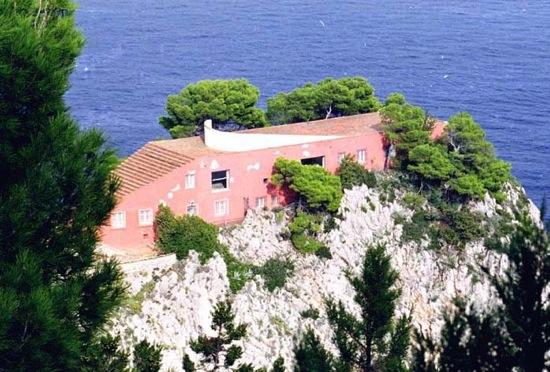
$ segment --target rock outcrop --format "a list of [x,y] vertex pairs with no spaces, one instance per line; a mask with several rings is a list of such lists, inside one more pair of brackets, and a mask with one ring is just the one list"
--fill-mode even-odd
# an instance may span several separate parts
[[[240,343],[244,352],[240,361],[252,363],[255,367],[269,367],[278,356],[284,356],[287,366],[291,366],[295,344],[306,327],[312,326],[327,346],[331,349],[331,331],[324,314],[325,299],[329,297],[343,301],[350,310],[357,311],[353,298],[353,291],[344,274],[344,269],[358,274],[367,245],[385,242],[393,264],[400,274],[401,297],[397,312],[411,314],[414,326],[437,337],[442,324],[442,316],[453,297],[459,293],[487,306],[491,305],[494,296],[486,282],[473,268],[482,263],[496,272],[502,270],[506,263],[499,255],[485,249],[481,242],[468,244],[462,252],[444,251],[437,252],[426,249],[425,244],[401,244],[402,226],[395,223],[395,216],[409,218],[413,213],[399,202],[400,195],[392,202],[382,202],[379,191],[362,186],[345,193],[335,228],[319,238],[330,248],[333,258],[327,259],[298,253],[289,242],[281,237],[286,228],[288,216],[282,212],[251,211],[243,223],[220,232],[220,239],[240,261],[260,265],[270,258],[283,258],[293,261],[294,270],[284,287],[269,293],[258,275],[235,294],[230,294],[225,263],[218,254],[204,265],[200,264],[197,255],[192,252],[188,258],[155,275],[138,293],[140,304],[122,311],[112,328],[112,332],[120,334],[127,347],[144,338],[163,347],[163,369],[181,370],[183,352],[195,357],[189,348],[190,340],[210,331],[211,311],[215,303],[228,295],[232,296],[238,322],[248,323],[248,337]],[[491,218],[497,206],[491,198],[471,206]],[[320,316],[316,319],[304,317],[303,312],[311,309],[319,309]],[[518,198],[514,191],[510,191],[509,199]]]

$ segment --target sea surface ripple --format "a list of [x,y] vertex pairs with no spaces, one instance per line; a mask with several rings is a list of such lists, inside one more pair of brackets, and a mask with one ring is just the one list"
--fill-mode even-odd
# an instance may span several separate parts
[[246,77],[261,90],[262,106],[269,95],[329,76],[336,77],[360,75],[368,77],[382,98],[394,91],[403,92],[409,100],[426,108],[431,114],[444,118],[461,111],[469,111],[480,122],[502,158],[512,163],[514,175],[522,182],[529,195],[538,203],[550,190],[550,1],[468,0],[320,1],[258,0],[82,0],[77,15],[77,20],[87,39],[87,44],[76,68],[67,100],[75,116],[84,128],[101,128],[122,157],[128,155],[148,141],[168,135],[158,124],[158,117],[162,115],[167,95],[177,92],[187,84],[201,79]]

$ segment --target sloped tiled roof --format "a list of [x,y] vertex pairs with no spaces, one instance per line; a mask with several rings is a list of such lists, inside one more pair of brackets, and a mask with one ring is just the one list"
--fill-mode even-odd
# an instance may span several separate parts
[[120,180],[121,184],[117,194],[119,196],[124,196],[140,188],[169,173],[179,167],[192,161],[193,157],[169,150],[152,142],[150,142],[122,162],[120,166],[116,169],[115,174]]

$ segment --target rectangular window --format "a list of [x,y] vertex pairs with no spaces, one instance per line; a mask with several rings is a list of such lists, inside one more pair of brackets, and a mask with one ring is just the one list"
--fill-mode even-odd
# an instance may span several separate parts
[[272,206],[278,206],[279,204],[279,199],[277,195],[272,195],[271,198],[271,202]]
[[121,229],[126,227],[126,213],[124,212],[116,212],[111,215],[111,225],[113,229]]
[[195,173],[194,172],[187,174],[185,177],[185,189],[191,189],[195,188]]
[[153,213],[152,209],[140,209],[138,212],[138,218],[139,226],[149,226],[153,224]]
[[257,198],[256,199],[256,208],[264,208],[266,204],[266,198],[264,197],[259,197]]
[[307,158],[301,159],[301,163],[304,165],[315,165],[324,166],[324,156],[321,156],[317,157]]
[[214,190],[218,190],[227,189],[228,187],[228,175],[229,171],[228,170],[225,170],[221,171],[216,171],[211,173],[211,179],[212,189]]
[[223,200],[219,200],[215,201],[215,216],[223,216],[228,214],[228,200],[224,199]]
[[341,163],[345,157],[345,153],[344,152],[340,152],[339,154],[338,152],[338,163]]
[[366,161],[366,150],[364,149],[362,149],[357,151],[357,162],[361,164],[364,164]]
[[187,206],[186,211],[188,215],[193,216],[197,215],[197,206],[195,202],[191,201],[192,202],[189,202]]

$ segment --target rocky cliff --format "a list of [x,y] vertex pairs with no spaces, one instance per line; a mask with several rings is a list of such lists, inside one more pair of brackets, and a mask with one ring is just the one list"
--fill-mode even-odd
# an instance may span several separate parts
[[[328,347],[332,349],[331,332],[324,314],[324,301],[328,296],[343,301],[352,311],[355,307],[352,289],[345,275],[346,269],[357,274],[367,245],[377,243],[386,243],[394,267],[400,274],[401,297],[397,312],[411,314],[413,325],[437,337],[442,324],[442,315],[447,309],[452,298],[459,293],[485,306],[491,306],[493,295],[486,282],[476,271],[476,264],[482,263],[498,273],[507,265],[503,257],[485,248],[482,241],[469,243],[461,250],[445,248],[435,251],[427,248],[427,243],[403,243],[401,237],[403,229],[396,217],[409,220],[413,212],[400,201],[403,195],[398,192],[392,202],[385,201],[379,190],[362,186],[346,192],[334,228],[318,237],[330,248],[332,259],[300,254],[288,240],[283,238],[291,209],[277,213],[266,211],[251,211],[241,225],[220,231],[220,239],[240,261],[260,265],[271,258],[290,260],[295,267],[283,288],[278,288],[271,292],[266,289],[260,276],[253,277],[237,294],[230,294],[225,263],[218,254],[204,265],[200,264],[197,255],[193,251],[187,259],[155,271],[155,262],[127,276],[127,280],[132,284],[133,302],[123,309],[113,325],[112,332],[120,334],[126,347],[144,338],[163,347],[163,369],[180,371],[183,352],[195,356],[189,348],[189,341],[210,330],[211,312],[214,304],[227,296],[232,296],[238,322],[248,323],[248,336],[241,343],[244,353],[241,361],[251,363],[257,367],[269,367],[278,356],[284,357],[288,368],[292,363],[294,346],[306,327],[312,326]],[[481,213],[490,221],[501,208],[507,209],[516,204],[522,192],[509,186],[507,196],[509,206],[501,206],[489,197],[468,207]],[[319,317],[307,317],[304,312],[313,309],[319,310]],[[536,216],[536,207],[529,205],[532,215]]]

